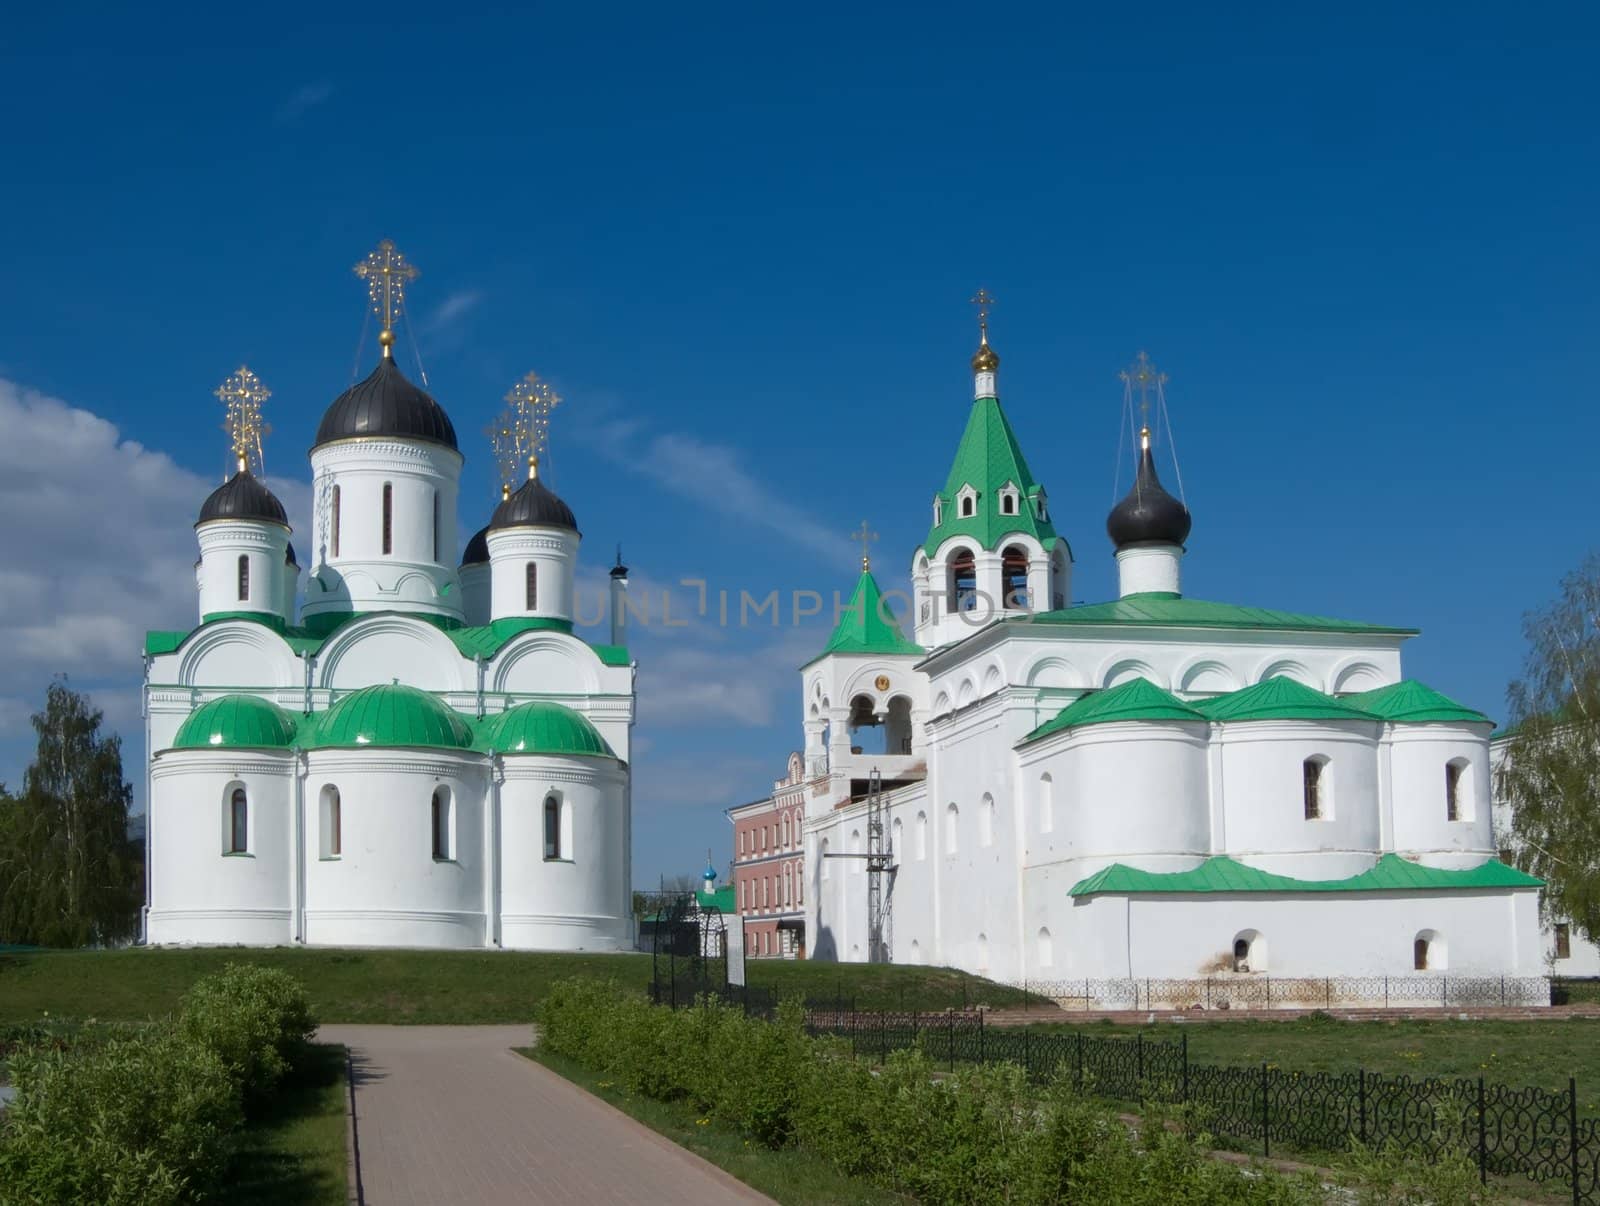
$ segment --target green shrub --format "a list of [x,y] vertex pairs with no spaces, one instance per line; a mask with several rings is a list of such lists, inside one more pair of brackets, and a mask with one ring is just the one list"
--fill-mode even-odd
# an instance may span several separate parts
[[9,1068],[18,1095],[5,1113],[0,1138],[0,1198],[7,1202],[64,1203],[94,1202],[114,1206],[161,1206],[202,1197],[220,1185],[241,1119],[237,1086],[216,1053],[165,1026],[149,1028],[136,1039],[118,1038],[101,1045],[63,1051],[46,1048],[16,1053]]
[[178,1025],[184,1034],[214,1051],[236,1081],[247,1107],[259,1104],[291,1069],[301,1065],[316,1024],[304,987],[292,976],[280,970],[245,964],[228,964],[223,971],[198,980],[184,997]]

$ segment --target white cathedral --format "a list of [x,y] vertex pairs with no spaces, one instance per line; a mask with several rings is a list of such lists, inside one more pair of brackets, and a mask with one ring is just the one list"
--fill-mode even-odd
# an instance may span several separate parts
[[[635,712],[634,666],[625,647],[587,644],[572,631],[580,533],[572,510],[537,475],[537,456],[552,397],[520,386],[511,423],[528,472],[457,559],[458,484],[464,459],[445,409],[403,375],[391,352],[403,285],[415,273],[387,241],[361,266],[383,326],[378,367],[327,407],[310,453],[315,508],[303,592],[285,507],[251,469],[251,447],[259,448],[260,381],[243,369],[218,392],[229,404],[238,471],[201,504],[197,522],[199,626],[147,635],[144,688],[148,758],[147,938],[151,943],[286,944],[614,950],[630,946],[630,734]],[[627,581],[620,563],[612,572],[613,615]]]
[[[975,398],[947,480],[932,500],[929,533],[910,559],[913,640],[903,635],[866,560],[853,597],[822,653],[801,669],[804,747],[770,801],[785,821],[803,816],[805,949],[811,958],[951,965],[1005,980],[1378,976],[1440,973],[1535,978],[1547,973],[1535,879],[1499,861],[1491,826],[1490,719],[1402,676],[1401,649],[1414,630],[1188,598],[1180,581],[1192,516],[1159,482],[1148,428],[1140,432],[1133,487],[1106,520],[1121,583],[1117,600],[1073,604],[1073,554],[1000,404],[986,322],[973,363]],[[760,875],[762,855],[738,860],[736,879]],[[1154,373],[1142,356],[1132,377],[1148,386]],[[876,877],[881,921],[874,928],[870,886]],[[749,892],[745,913],[769,911]]]

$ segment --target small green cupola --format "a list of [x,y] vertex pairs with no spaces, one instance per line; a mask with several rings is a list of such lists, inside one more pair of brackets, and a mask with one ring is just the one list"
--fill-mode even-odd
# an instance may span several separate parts
[[246,695],[227,695],[207,702],[191,712],[177,731],[170,749],[289,749],[295,742],[297,725],[293,716],[269,701]]
[[473,733],[468,721],[431,693],[396,683],[364,687],[342,698],[317,718],[304,743],[311,748],[355,747],[471,749]]

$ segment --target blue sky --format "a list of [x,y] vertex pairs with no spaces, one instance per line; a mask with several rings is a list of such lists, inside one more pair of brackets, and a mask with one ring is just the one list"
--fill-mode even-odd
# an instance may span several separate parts
[[[0,496],[9,512],[0,593],[10,664],[0,675],[0,779],[16,782],[28,753],[26,718],[52,672],[68,670],[127,733],[137,778],[137,628],[190,622],[191,515],[227,463],[214,385],[245,361],[273,388],[266,466],[302,515],[307,448],[323,407],[373,359],[353,264],[387,235],[420,267],[401,365],[424,364],[468,451],[463,528],[483,522],[494,492],[480,431],[513,381],[535,368],[568,398],[555,416],[551,476],[581,518],[587,564],[599,569],[618,540],[642,582],[706,577],[714,590],[849,590],[855,549],[845,536],[867,517],[884,585],[900,584],[966,417],[975,287],[992,289],[1004,404],[1076,554],[1079,602],[1115,593],[1103,518],[1113,496],[1122,367],[1144,347],[1171,377],[1168,397],[1194,522],[1185,585],[1196,596],[1419,626],[1407,672],[1496,715],[1523,653],[1519,621],[1595,543],[1593,353],[1600,327],[1600,131],[1600,19],[1592,7],[1200,11],[1190,6],[833,8],[524,6],[488,17],[395,5],[340,22],[309,9],[13,14],[0,49],[0,401],[11,435],[0,447]],[[827,626],[731,633],[699,624],[641,639],[636,881],[727,859],[726,806],[761,794],[799,738],[796,666],[823,641]]]

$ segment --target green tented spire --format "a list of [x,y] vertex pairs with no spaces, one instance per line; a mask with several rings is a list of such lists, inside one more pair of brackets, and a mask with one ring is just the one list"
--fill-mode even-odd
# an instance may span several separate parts
[[[996,396],[975,399],[944,489],[938,494],[939,520],[931,529],[923,547],[930,558],[945,539],[958,534],[974,537],[985,550],[997,550],[1007,534],[1024,533],[1035,537],[1048,551],[1058,537],[1045,509],[1044,492],[1029,469],[1015,435]],[[1001,513],[1001,493],[1008,485],[1017,492],[1016,514]],[[973,515],[962,517],[960,496],[967,485],[976,492]]]
[[925,650],[904,636],[892,614],[884,605],[882,592],[869,568],[864,568],[849,601],[824,649],[812,661],[834,654],[922,655]]

